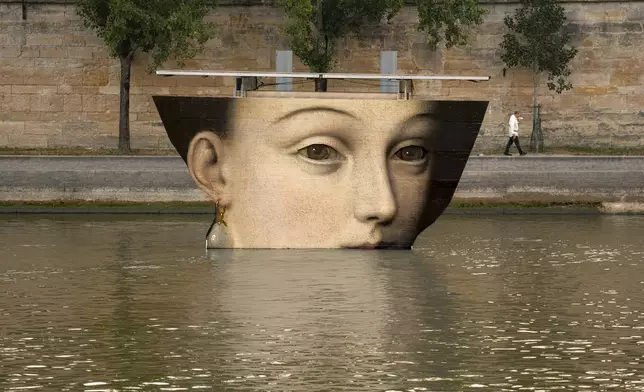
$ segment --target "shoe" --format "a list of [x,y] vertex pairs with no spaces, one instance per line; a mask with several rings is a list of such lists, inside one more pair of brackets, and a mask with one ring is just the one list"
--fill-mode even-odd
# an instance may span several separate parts
[[527,155],[527,153],[525,152],[521,152],[520,155],[521,156]]
[[512,156],[512,154],[510,153],[503,153],[503,155],[508,156]]

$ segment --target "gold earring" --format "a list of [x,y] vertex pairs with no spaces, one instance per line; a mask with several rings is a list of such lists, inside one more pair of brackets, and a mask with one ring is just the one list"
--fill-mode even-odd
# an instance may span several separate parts
[[215,205],[216,211],[216,215],[215,219],[210,227],[206,236],[206,249],[221,248],[230,248],[230,243],[227,230],[227,225],[224,219],[225,207],[221,206],[219,202],[216,202]]
[[225,207],[220,206],[220,202],[216,202],[216,224],[227,226],[227,225],[224,219],[225,211]]

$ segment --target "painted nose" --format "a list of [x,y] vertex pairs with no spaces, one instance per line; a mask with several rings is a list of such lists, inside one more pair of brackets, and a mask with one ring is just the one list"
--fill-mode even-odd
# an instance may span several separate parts
[[354,179],[355,192],[354,196],[355,200],[354,215],[357,220],[364,222],[371,222],[381,224],[386,224],[393,220],[397,212],[397,207],[395,198],[392,187],[386,162],[370,162],[361,169],[356,171]]

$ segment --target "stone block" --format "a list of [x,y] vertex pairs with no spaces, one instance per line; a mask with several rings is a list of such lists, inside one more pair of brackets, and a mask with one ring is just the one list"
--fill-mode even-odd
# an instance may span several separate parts
[[644,141],[641,135],[642,134],[630,135],[620,133],[616,133],[612,136],[611,140],[614,145],[629,147],[641,146]]
[[80,34],[77,34],[73,35],[65,35],[62,39],[63,45],[69,48],[72,47],[84,47],[86,44],[86,35]]
[[82,86],[104,86],[108,84],[109,77],[107,68],[103,67],[99,68],[85,68],[82,79]]
[[601,72],[607,69],[613,69],[613,60],[608,58],[604,57],[596,59],[581,59],[581,68],[586,72]]
[[23,68],[4,67],[0,67],[0,85],[5,85],[22,84],[24,80]]
[[65,18],[70,21],[72,21],[78,23],[82,23],[82,19],[81,18],[78,14],[75,7],[65,7]]
[[632,135],[637,135],[640,137],[644,137],[644,118],[633,113],[631,115],[625,114],[622,120],[618,120],[616,126],[620,130],[619,134]]
[[76,46],[67,46],[67,55],[69,58],[82,59],[93,59],[93,53],[94,49],[92,47]]
[[10,96],[9,94],[1,93],[0,94],[0,112],[9,112],[10,110],[9,106]]
[[603,33],[617,33],[638,32],[642,32],[642,24],[639,22],[631,21],[626,22],[618,23],[607,22],[603,22],[593,25],[594,28]]
[[43,22],[47,23],[68,21],[65,12],[69,7],[62,4],[30,4],[27,11],[28,13],[28,20],[35,22]]
[[163,138],[160,138],[159,141],[159,145],[158,149],[161,150],[167,150],[173,152],[175,151],[174,147],[170,141],[167,137]]
[[105,112],[107,109],[105,96],[101,94],[97,94],[93,95],[82,95],[82,106],[83,112]]
[[134,95],[138,94],[157,95],[182,95],[176,92],[179,87],[171,87],[149,86],[131,86],[130,93]]
[[17,58],[0,58],[0,68],[22,68],[33,67],[36,59],[30,58],[25,58],[19,57]]
[[573,72],[569,80],[575,86],[585,87],[598,86],[609,86],[611,83],[611,75],[605,72],[594,72],[590,73],[580,72]]
[[[0,58],[5,59],[14,59],[20,55],[20,46],[18,45],[10,45],[0,44]],[[1,38],[0,42],[2,42]]]
[[58,90],[57,86],[51,86],[29,85],[12,85],[11,90],[12,94],[57,94]]
[[[97,122],[98,126],[97,131],[99,135],[110,136],[118,136],[119,130],[119,122],[117,118],[116,121],[104,122]],[[133,114],[130,114],[130,121],[136,121]]]
[[35,45],[44,46],[61,46],[63,43],[63,36],[59,35],[45,34],[34,33],[36,34],[27,34],[26,39],[26,45],[29,46]]
[[10,25],[6,26],[3,26],[3,32],[0,36],[0,46],[20,46],[24,45],[24,41],[22,35],[20,31],[12,31],[14,26]]
[[153,111],[155,112],[146,112],[136,113],[135,112],[137,121],[160,122],[160,117],[158,113],[159,112]]
[[642,34],[637,32],[628,32],[621,34],[617,35],[616,38],[618,45],[626,49],[627,51],[630,50],[632,56],[641,58],[644,53],[640,52],[633,52],[632,49],[642,42]]
[[130,122],[130,126],[132,133],[132,134],[141,135],[149,135],[151,132],[151,123],[146,121],[132,121]]
[[25,125],[24,121],[0,121],[0,135],[20,135],[24,133]]
[[20,47],[20,52],[19,57],[22,58],[38,58],[40,54],[40,46],[24,46]]
[[90,47],[92,46],[84,48],[87,49],[92,49],[91,57],[89,58],[100,59],[110,59],[111,57],[110,52],[104,47],[98,46]]
[[575,94],[570,92],[565,92],[561,94],[555,94],[541,99],[541,103],[543,107],[543,110],[553,109],[570,111],[571,110],[577,111],[582,113],[590,110],[590,98],[584,95]]
[[30,94],[10,94],[9,107],[12,112],[27,112],[31,110],[30,101]]
[[9,134],[6,139],[8,139],[7,144],[9,147],[32,148],[44,148],[48,147],[49,136],[43,135],[36,135],[21,133],[23,134]]
[[613,86],[626,86],[641,85],[641,78],[644,73],[644,68],[639,67],[637,68],[619,68],[614,70],[610,75],[610,84]]
[[60,122],[40,121],[25,121],[25,128],[24,133],[25,135],[40,136],[58,136],[62,134],[62,125]]
[[85,86],[65,84],[58,85],[58,90],[60,94],[74,94],[87,95],[100,94],[99,87],[95,86]]
[[77,94],[67,94],[63,95],[64,103],[64,112],[81,112],[83,109],[82,100],[82,96]]
[[54,67],[32,67],[24,68],[24,84],[31,85],[57,85],[61,83],[64,79],[62,72],[63,71],[59,69]]
[[107,112],[114,112],[118,113],[120,109],[120,95],[105,95],[106,109]]
[[141,135],[134,133],[131,139],[132,148],[137,149],[159,149],[160,143],[161,138],[157,136]]
[[[120,66],[116,64],[113,64],[107,67],[108,71],[108,86],[120,86],[121,73],[120,72]],[[130,88],[132,89],[134,86],[131,85]]]
[[120,86],[102,86],[104,87],[99,87],[99,91],[101,94],[108,95],[119,95],[120,93]]
[[[72,86],[77,87],[82,86],[83,82],[83,77],[85,73],[85,68],[68,68],[61,71],[62,75],[61,87],[66,86],[65,88],[68,88]],[[96,91],[99,90],[95,87],[91,88]]]
[[613,94],[617,92],[617,87],[613,86],[601,87],[577,87],[573,86],[573,92],[577,94],[581,94],[589,96],[604,95],[609,94]]
[[87,121],[110,122],[114,122],[118,121],[119,112],[84,112],[80,114],[79,119]]
[[81,136],[96,136],[99,132],[99,123],[90,121],[66,121],[61,123],[61,136],[69,140],[73,140]]
[[590,98],[589,107],[596,112],[607,111],[614,113],[624,113],[630,111],[625,106],[621,97],[617,95],[608,94],[606,95],[596,95]]
[[82,60],[65,58],[66,57],[56,58],[42,58],[38,57],[33,59],[35,68],[55,68],[58,72],[63,73],[68,69],[80,69],[85,67],[86,65]]
[[585,20],[589,21],[602,22],[622,22],[626,20],[626,11],[618,9],[614,9],[612,10],[590,10],[585,12],[583,16]]
[[96,35],[95,33],[91,32],[82,36],[85,44],[85,46],[92,47],[98,47],[102,48],[105,44],[103,40],[97,36]]
[[64,22],[48,21],[29,21],[31,22],[24,25],[25,29],[24,30],[26,34],[38,34],[45,35],[49,34],[54,35],[67,28],[69,28],[69,25],[63,26]]
[[416,43],[412,44],[411,57],[410,59],[416,68],[427,70],[430,72],[435,73],[442,71],[443,67],[443,57],[449,56],[440,51],[430,51],[425,49],[425,44]]
[[150,112],[154,110],[154,106],[151,97],[147,95],[130,95],[130,108],[131,112],[140,113]]
[[48,147],[52,148],[57,147],[67,147],[69,146],[87,148],[116,148],[118,144],[118,136],[110,136],[91,134],[77,134],[72,137],[66,136],[55,136],[48,139]]
[[39,56],[42,58],[64,58],[67,56],[67,52],[65,47],[64,46],[61,46],[57,47],[42,47],[39,51]]
[[38,112],[58,112],[64,109],[63,99],[63,95],[50,95],[30,94],[30,110]]
[[506,77],[511,77],[511,81],[510,83],[513,88],[520,87],[533,87],[533,75],[531,70],[520,68],[514,69],[508,69],[506,72]]
[[491,96],[502,93],[501,91],[487,88],[488,89],[477,89],[469,87],[452,87],[454,88],[449,88],[448,95],[451,99],[459,98],[460,99],[483,100],[487,100]]
[[0,3],[0,15],[2,15],[2,21],[6,23],[13,22],[20,22],[22,19],[21,6],[20,4],[4,3]]
[[586,48],[593,48],[600,53],[602,52],[602,48],[609,47],[613,47],[613,45],[617,45],[619,36],[618,34],[609,33],[605,33],[593,30],[591,30],[584,33],[578,33],[577,36],[578,46]]

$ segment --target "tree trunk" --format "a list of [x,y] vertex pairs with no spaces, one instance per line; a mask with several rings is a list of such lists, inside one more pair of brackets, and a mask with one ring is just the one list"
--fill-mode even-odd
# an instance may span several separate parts
[[532,130],[530,138],[530,151],[538,153],[542,151],[542,141],[540,125],[540,114],[538,109],[537,91],[539,80],[539,75],[537,65],[536,63],[533,63],[532,72],[533,70],[533,89],[532,96],[533,100],[532,105]]
[[327,90],[327,84],[328,80],[326,79],[318,78],[316,79],[315,80],[315,91],[318,92],[326,92]]
[[120,93],[119,133],[118,150],[120,154],[131,154],[129,121],[129,98],[130,86],[131,68],[133,53],[124,56],[123,55],[119,56],[121,68]]
[[[326,62],[328,58],[329,42],[328,36],[325,33],[324,38],[324,61],[325,61],[324,65],[320,67],[320,72],[325,73],[329,71],[328,63]],[[327,92],[327,84],[328,80],[326,79],[319,78],[315,80],[315,92]],[[320,17],[318,21],[319,25],[318,28],[321,32],[322,24],[322,17],[321,19],[322,11],[322,1],[320,1]]]

